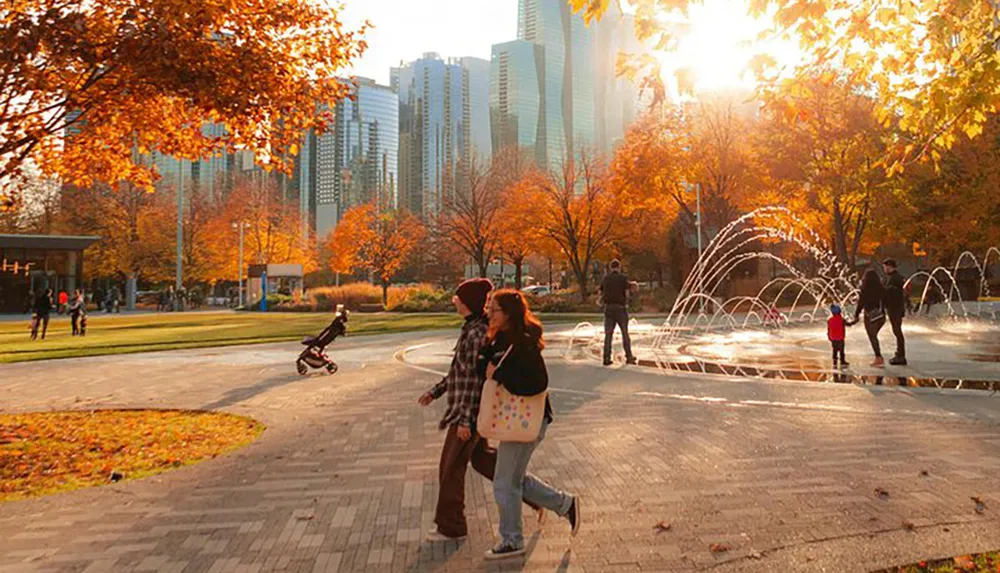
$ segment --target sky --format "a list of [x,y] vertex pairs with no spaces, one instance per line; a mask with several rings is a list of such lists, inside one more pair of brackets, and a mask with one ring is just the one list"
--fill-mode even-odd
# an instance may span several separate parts
[[437,52],[443,57],[472,56],[490,60],[491,45],[516,39],[517,29],[517,0],[343,0],[345,4],[340,16],[348,29],[358,28],[366,19],[376,26],[365,35],[369,48],[348,74],[371,78],[388,86],[390,66],[399,66],[399,61],[410,61],[419,58],[424,52]]

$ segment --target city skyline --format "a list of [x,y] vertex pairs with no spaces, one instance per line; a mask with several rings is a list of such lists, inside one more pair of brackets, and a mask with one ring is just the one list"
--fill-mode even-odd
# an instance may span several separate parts
[[475,57],[490,61],[492,44],[516,38],[518,0],[437,0],[432,11],[427,4],[384,0],[367,0],[362,2],[344,5],[342,16],[347,29],[357,29],[367,20],[375,26],[365,36],[369,48],[352,67],[345,70],[345,75],[354,75],[372,79],[383,85],[390,85],[390,69],[421,58],[423,54],[434,52],[445,58]]

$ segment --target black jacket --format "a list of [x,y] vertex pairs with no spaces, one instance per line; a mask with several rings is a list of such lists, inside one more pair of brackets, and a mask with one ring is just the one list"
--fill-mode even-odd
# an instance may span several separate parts
[[[526,337],[520,343],[516,344],[494,373],[493,378],[513,395],[534,396],[548,390],[548,375],[542,354],[536,343]],[[481,351],[479,363],[480,375],[485,379],[486,367],[488,363],[498,364],[510,345],[507,335],[501,332]],[[548,398],[546,398],[545,415],[547,421],[552,422],[552,411]]]
[[885,277],[883,284],[885,290],[884,297],[884,304],[887,312],[901,313],[905,310],[906,304],[906,296],[904,291],[905,279],[898,271],[894,271]]
[[857,321],[863,309],[868,315],[876,311],[881,311],[883,307],[884,294],[884,290],[880,285],[876,284],[871,287],[867,288],[863,286],[860,292],[859,298],[853,319]]
[[600,286],[600,289],[604,304],[609,305],[613,304],[618,305],[627,305],[628,301],[629,282],[626,276],[619,271],[610,271],[603,279]]
[[51,299],[46,293],[41,293],[36,296],[33,311],[40,316],[48,316],[52,310],[53,304]]

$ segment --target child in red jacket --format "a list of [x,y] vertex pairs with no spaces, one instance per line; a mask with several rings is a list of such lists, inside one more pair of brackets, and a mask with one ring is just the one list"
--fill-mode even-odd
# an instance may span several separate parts
[[845,367],[849,366],[845,356],[845,345],[846,323],[842,315],[841,307],[834,303],[830,308],[831,315],[828,321],[828,338],[832,345],[833,357],[833,367],[838,369],[838,357],[840,367]]

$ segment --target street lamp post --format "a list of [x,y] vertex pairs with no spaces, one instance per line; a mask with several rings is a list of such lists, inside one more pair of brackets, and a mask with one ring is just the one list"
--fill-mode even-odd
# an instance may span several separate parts
[[243,256],[244,234],[245,222],[241,221],[240,222],[231,224],[234,229],[238,229],[239,239],[238,262],[238,307],[243,307]]
[[[701,260],[702,256],[702,221],[700,197],[700,183],[695,183],[696,193],[696,230],[697,238],[698,260],[697,264],[698,272],[696,288],[698,292],[702,292],[703,286],[701,283],[702,279],[702,269],[703,265]],[[699,297],[700,303],[700,313],[704,313],[704,299]]]
[[177,240],[175,290],[178,295],[175,299],[175,311],[182,310],[183,303],[179,295],[181,291],[183,278],[183,265],[182,261],[183,251],[183,175],[184,177],[183,159],[179,159],[179,171],[177,201]]

